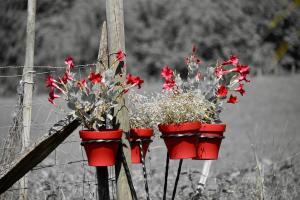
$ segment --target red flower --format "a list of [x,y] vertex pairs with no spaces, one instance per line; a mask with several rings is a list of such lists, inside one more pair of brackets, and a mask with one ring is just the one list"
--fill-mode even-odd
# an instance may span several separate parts
[[222,65],[230,65],[230,64],[234,66],[237,66],[238,64],[238,59],[236,55],[231,55],[229,59],[229,60],[223,62]]
[[247,74],[241,74],[239,78],[238,76],[238,80],[237,78],[238,82],[244,81],[247,82],[249,82],[251,81],[247,79]]
[[163,89],[166,90],[172,90],[172,88],[176,85],[175,81],[171,79],[170,81],[170,79],[166,79],[163,85]]
[[102,78],[102,77],[100,73],[91,72],[88,78],[89,78],[90,81],[94,84],[101,82]]
[[73,80],[72,76],[71,76],[69,71],[66,71],[64,74],[63,79],[62,77],[62,81],[65,85],[69,80]]
[[116,59],[119,61],[123,61],[125,56],[124,52],[121,50],[119,50],[116,54]]
[[50,74],[47,76],[46,85],[46,87],[56,87],[57,88],[58,87],[56,83],[54,82],[56,82]]
[[230,72],[225,70],[224,69],[222,65],[221,65],[215,68],[215,75],[219,78],[220,78],[224,75],[228,74]]
[[162,77],[168,80],[169,79],[171,79],[173,75],[173,71],[167,66],[169,65],[164,65],[166,66],[162,69],[161,74]]
[[87,84],[85,79],[77,81],[77,88],[78,86],[81,90],[86,87],[87,87]]
[[53,79],[51,75],[49,74],[47,77],[46,83],[46,87],[56,88],[62,92],[63,93],[65,93],[65,91],[59,87],[56,83],[57,81]]
[[231,95],[230,96],[227,102],[228,103],[232,103],[233,104],[237,103],[237,96]]
[[130,85],[134,84],[135,81],[134,80],[135,77],[130,74],[129,73],[126,77],[127,82],[125,83],[130,84],[132,84]]
[[236,67],[228,71],[233,72],[237,72],[241,74],[249,74],[250,70],[250,67],[247,65],[239,65],[239,63]]
[[240,92],[241,95],[243,96],[245,93],[244,87],[243,89],[244,84],[239,84],[239,85],[235,90],[235,91]]
[[51,87],[49,95],[48,100],[50,103],[55,104],[54,101],[55,98],[59,98],[60,96],[56,94],[55,95],[55,91],[53,87]]
[[249,74],[250,72],[250,67],[247,65],[240,65],[240,70],[238,71],[242,74]]
[[195,59],[196,64],[200,64],[201,62],[202,61],[198,58]]
[[125,83],[132,85],[137,85],[140,90],[141,86],[144,82],[144,80],[142,80],[139,76],[135,76],[137,77],[130,75],[132,74],[128,74],[126,78],[127,82]]
[[73,59],[71,56],[68,56],[65,60],[65,64],[69,66],[68,67],[71,69],[74,68],[74,64]]
[[192,48],[192,53],[194,54],[196,51],[196,46],[194,44]]
[[220,97],[226,97],[226,96],[228,92],[228,90],[225,85],[221,84],[223,85],[220,85],[217,91],[217,96]]
[[139,76],[135,77],[134,78],[134,85],[137,85],[138,87],[138,89],[140,89],[142,84],[144,83],[144,79],[143,81]]

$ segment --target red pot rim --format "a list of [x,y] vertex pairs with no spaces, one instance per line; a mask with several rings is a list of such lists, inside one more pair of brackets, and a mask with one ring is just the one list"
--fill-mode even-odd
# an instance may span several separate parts
[[179,134],[183,132],[195,132],[199,131],[199,130],[201,126],[201,122],[197,121],[192,121],[194,122],[187,122],[181,123],[175,124],[177,123],[169,124],[162,124],[158,125],[160,132],[162,132],[164,134]]
[[200,130],[202,132],[224,132],[226,128],[226,124],[202,124]]
[[130,131],[130,137],[145,137],[149,138],[149,137],[153,136],[153,129],[151,128],[131,128]]
[[105,129],[107,130],[95,131],[85,130],[81,130],[79,131],[80,135],[80,138],[82,138],[82,140],[87,140],[104,139],[120,139],[122,136],[123,130],[119,129]]

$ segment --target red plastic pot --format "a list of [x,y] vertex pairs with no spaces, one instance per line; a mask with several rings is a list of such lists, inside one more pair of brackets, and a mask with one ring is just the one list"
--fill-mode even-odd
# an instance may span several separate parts
[[182,135],[186,134],[190,134],[199,133],[199,130],[201,126],[201,123],[197,121],[193,121],[195,122],[190,122],[175,124],[165,124],[159,125],[159,129],[161,133],[162,131],[162,136],[167,147],[170,158],[171,159],[181,159],[192,158],[196,156],[196,148],[198,139],[197,135],[193,136],[183,137],[169,137],[167,136],[182,134]]
[[200,129],[200,136],[197,151],[197,157],[193,159],[206,160],[217,160],[218,158],[219,151],[222,140],[223,134],[225,132],[226,126],[225,124],[202,124],[201,128]]
[[[118,149],[120,142],[116,141],[113,141],[109,142],[98,142],[84,143],[84,144],[84,146],[88,160],[88,165],[91,166],[111,166],[115,164],[115,160]],[[95,131],[81,130],[80,133],[80,138],[81,138],[83,142],[86,142],[93,140],[120,140],[122,136],[123,131],[119,129],[114,129],[112,130]]]
[[[141,163],[140,148],[139,143],[140,145],[140,142],[134,140],[141,139],[150,139],[153,134],[153,129],[149,128],[133,128],[131,129],[130,130],[130,136],[129,136],[131,148],[131,159],[132,163],[137,164]],[[143,141],[143,153],[145,157],[150,143],[150,141]]]

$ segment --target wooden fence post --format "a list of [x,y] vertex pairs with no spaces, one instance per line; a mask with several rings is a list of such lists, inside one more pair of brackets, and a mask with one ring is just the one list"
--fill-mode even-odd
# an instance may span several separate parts
[[[33,82],[33,76],[34,52],[35,30],[35,26],[36,4],[36,0],[28,0],[28,6],[27,10],[28,14],[27,19],[27,28],[26,45],[25,66],[23,70],[23,79],[22,79],[24,86],[23,112],[23,124],[22,145],[22,153],[29,147],[30,143],[30,134],[31,118],[32,104]],[[26,174],[20,181],[20,200],[28,200],[27,188],[28,180]]]
[[[100,167],[96,167],[96,171],[98,187],[97,186],[98,198],[100,200],[108,200],[110,199],[109,192],[109,184],[108,180],[109,178],[108,167],[104,166]],[[107,28],[106,23],[104,20],[101,30],[100,45],[99,43],[98,59],[96,71],[99,72],[103,71],[108,65],[108,61],[107,32]],[[110,125],[106,124],[106,128],[110,128],[108,126]]]
[[[115,58],[115,54],[119,50],[125,51],[125,44],[124,25],[123,0],[106,0],[106,7],[107,27],[108,43],[109,63],[111,64]],[[117,199],[131,200],[132,199],[130,190],[124,168],[121,163],[121,160],[118,159],[116,165],[116,173],[117,195]],[[116,113],[117,122],[120,124],[120,128],[125,132],[129,131],[128,110],[124,107],[125,103],[125,99],[122,99],[119,103],[119,108]],[[128,141],[123,136],[122,141],[125,146],[122,146],[124,154],[126,158],[129,168],[131,168],[130,161],[130,146]],[[123,75],[120,79],[125,79],[125,75]],[[120,156],[117,157],[120,158]]]

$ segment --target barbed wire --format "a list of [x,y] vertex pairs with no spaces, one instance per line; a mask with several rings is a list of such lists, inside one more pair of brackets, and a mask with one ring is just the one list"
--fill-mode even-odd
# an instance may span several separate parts
[[[54,73],[57,71],[47,71],[39,72],[33,71],[29,71],[23,74],[6,75],[0,75],[0,78],[13,78],[22,77],[26,74],[29,73],[33,73],[35,75],[40,75],[52,73]],[[77,65],[73,67],[79,69],[86,67],[94,67],[98,64],[96,63],[90,63],[92,64]],[[64,69],[67,67],[61,67],[45,66],[32,66],[35,68],[41,68],[60,69]],[[23,68],[26,66],[2,66],[0,69],[17,68]]]
[[[55,69],[66,69],[66,66],[54,66],[47,65],[43,66],[33,66],[33,68],[48,68],[52,69],[50,68]],[[96,63],[90,63],[92,64],[87,64],[75,65],[74,68],[79,68],[91,66],[95,66],[98,64]],[[20,65],[18,66],[0,66],[0,69],[17,68],[23,68],[27,66]]]
[[[18,74],[14,75],[1,75],[0,78],[11,78],[22,77],[26,74]],[[37,72],[33,71],[30,73],[33,73],[35,75],[39,75],[51,73],[53,73],[56,71],[51,71],[41,72]]]

